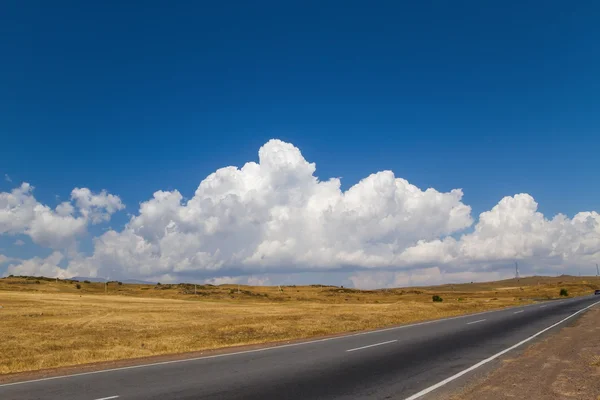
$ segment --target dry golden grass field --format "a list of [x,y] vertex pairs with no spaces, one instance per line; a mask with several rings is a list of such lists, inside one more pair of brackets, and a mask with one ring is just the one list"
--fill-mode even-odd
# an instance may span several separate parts
[[[570,296],[588,294],[600,286],[600,278],[563,276],[555,278],[532,277],[495,282],[365,291],[318,285],[297,287],[256,287],[228,285],[198,285],[196,295],[193,285],[141,285],[110,283],[106,294],[104,283],[89,283],[28,277],[11,277],[0,280],[0,374],[19,372],[94,362],[213,349],[236,345],[253,344],[355,331],[476,312],[558,297],[560,288],[568,289]],[[443,302],[432,302],[432,295],[442,296]]]

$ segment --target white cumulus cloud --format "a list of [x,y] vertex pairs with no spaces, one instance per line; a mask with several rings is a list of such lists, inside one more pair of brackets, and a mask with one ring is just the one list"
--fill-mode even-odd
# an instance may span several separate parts
[[486,265],[497,263],[510,264],[514,261],[522,261],[534,270],[547,272],[571,266],[589,266],[600,260],[600,215],[595,211],[578,213],[571,219],[561,214],[549,219],[539,212],[537,202],[528,193],[505,197],[489,211],[481,213],[473,231],[463,235],[457,240],[451,237],[429,241],[421,241],[404,251],[403,258],[413,263],[434,263],[463,268],[468,264]]
[[64,258],[63,254],[58,251],[52,252],[52,254],[45,258],[35,257],[25,260],[20,260],[18,264],[12,264],[8,266],[7,274],[17,275],[36,276],[57,277],[61,278],[65,277],[69,277],[69,273],[64,269],[59,266],[59,264]]
[[97,194],[93,194],[88,188],[74,188],[71,194],[71,197],[79,211],[84,218],[88,219],[94,224],[110,220],[111,215],[125,207],[119,197],[108,193],[104,190]]
[[[278,283],[285,274],[304,274],[322,278],[324,271],[359,287],[368,287],[493,279],[510,276],[514,260],[530,272],[568,271],[569,267],[600,262],[600,215],[594,211],[577,213],[572,219],[560,214],[549,219],[539,212],[535,201],[528,193],[506,197],[490,210],[482,213],[474,224],[470,207],[462,202],[462,189],[441,192],[432,188],[422,189],[388,171],[374,172],[343,192],[339,178],[320,180],[316,175],[316,165],[305,159],[297,147],[278,140],[271,140],[259,149],[258,162],[248,162],[240,168],[231,166],[219,169],[202,180],[191,198],[186,200],[179,191],[158,191],[142,204],[122,230],[110,230],[94,239],[93,254],[80,254],[63,259],[61,273],[84,276],[109,276],[173,282],[183,280],[214,282]],[[123,206],[119,198],[104,192],[95,195],[87,189],[73,189],[70,202],[61,203],[54,211],[33,199],[30,185],[25,184],[9,193],[0,193],[0,233],[14,234],[26,233],[37,243],[56,248],[63,238],[72,238],[86,229],[87,224],[105,221]],[[52,260],[34,259],[26,268],[51,270]]]
[[445,193],[432,189],[422,190],[388,171],[372,174],[344,192],[340,188],[340,179],[321,181],[315,176],[315,164],[306,161],[298,148],[278,140],[271,140],[259,149],[259,163],[249,162],[241,168],[228,167],[217,170],[202,181],[191,199],[186,202],[178,191],[159,191],[148,201],[141,203],[139,213],[133,217],[122,232],[110,231],[95,240],[94,255],[82,262],[100,269],[105,265],[118,265],[126,276],[144,276],[160,274],[213,274],[234,271],[250,274],[259,271],[305,270],[322,269],[391,267],[403,262],[399,257],[405,249],[420,240],[429,240],[461,230],[471,225],[470,207],[461,202],[462,191],[458,189]]
[[23,183],[10,192],[0,192],[0,234],[26,234],[37,244],[51,248],[61,248],[72,244],[75,238],[86,232],[87,224],[106,220],[115,212],[124,207],[119,198],[103,191],[99,194],[93,194],[87,189],[73,189],[72,197],[76,207],[68,202],[61,203],[54,209],[37,201],[33,194],[33,187],[27,183]]

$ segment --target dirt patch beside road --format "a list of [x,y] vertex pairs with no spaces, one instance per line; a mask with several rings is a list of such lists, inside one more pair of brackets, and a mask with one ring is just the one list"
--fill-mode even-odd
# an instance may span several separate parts
[[502,366],[481,380],[470,385],[460,393],[453,396],[451,400],[476,400],[485,399],[489,400],[512,399],[545,400],[567,399],[600,400],[600,305],[589,310],[571,326],[566,327],[542,341],[533,345],[517,358],[504,360]]

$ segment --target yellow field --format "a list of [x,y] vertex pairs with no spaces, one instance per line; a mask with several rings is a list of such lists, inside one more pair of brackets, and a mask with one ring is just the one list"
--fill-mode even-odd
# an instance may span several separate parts
[[[329,286],[277,287],[199,286],[195,295],[193,285],[121,285],[110,283],[106,295],[104,284],[13,277],[0,280],[0,374],[111,360],[212,349],[229,346],[302,338],[382,327],[396,324],[444,317],[526,303],[539,299],[558,297],[559,288],[566,288],[571,296],[589,293],[600,286],[600,279],[567,277],[548,278],[536,277],[480,284],[447,285],[435,287],[363,291]],[[443,297],[443,303],[432,303],[433,293]]]

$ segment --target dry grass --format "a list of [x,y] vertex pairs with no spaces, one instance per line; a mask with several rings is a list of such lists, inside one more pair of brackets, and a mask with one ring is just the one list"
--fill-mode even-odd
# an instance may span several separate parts
[[[0,279],[0,361],[0,374],[102,361],[211,349],[229,346],[309,337],[368,329],[415,321],[438,318],[526,303],[538,299],[558,296],[560,287],[566,287],[572,295],[587,293],[600,286],[600,280],[593,278],[560,277],[556,278],[529,278],[481,284],[449,285],[436,287],[366,291],[321,286],[283,287],[283,293],[275,287],[238,287],[230,285],[214,286],[199,286],[198,294],[194,294],[193,285],[109,285],[109,293],[104,295],[104,284],[80,282],[82,289],[76,289],[76,282],[20,278]],[[432,293],[444,298],[443,303],[432,303]]]

